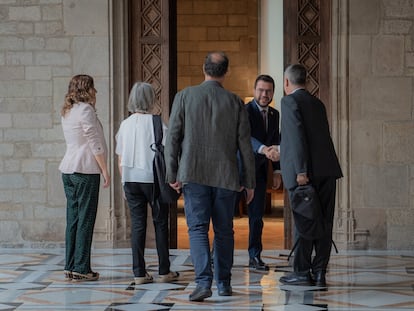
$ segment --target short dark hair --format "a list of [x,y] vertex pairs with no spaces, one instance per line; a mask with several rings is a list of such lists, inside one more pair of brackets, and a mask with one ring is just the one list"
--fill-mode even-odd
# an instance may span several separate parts
[[204,66],[204,72],[208,75],[217,78],[222,77],[227,73],[229,62],[228,58],[224,52],[212,52],[208,53],[205,59]]
[[274,80],[271,76],[267,75],[260,75],[256,78],[254,86],[255,89],[257,84],[259,82],[257,81],[262,81],[267,82],[272,84],[273,90],[275,89],[275,84]]
[[285,70],[285,78],[287,78],[292,84],[297,85],[305,85],[306,83],[307,72],[305,67],[303,65],[299,64],[293,64],[288,66]]

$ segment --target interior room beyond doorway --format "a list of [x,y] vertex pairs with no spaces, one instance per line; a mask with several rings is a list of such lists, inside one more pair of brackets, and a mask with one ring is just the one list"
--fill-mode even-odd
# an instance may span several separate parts
[[[284,249],[284,230],[283,207],[283,191],[278,191],[270,192],[270,199],[271,203],[270,208],[267,208],[264,219],[264,226],[262,238],[263,247],[265,250],[276,249]],[[234,219],[235,245],[235,249],[247,249],[249,232],[247,211],[244,210],[241,216],[237,210]],[[184,212],[184,201],[181,197],[178,202],[177,221],[177,237],[178,249],[189,249],[189,242]],[[210,241],[212,238],[213,234],[211,226],[210,229]]]

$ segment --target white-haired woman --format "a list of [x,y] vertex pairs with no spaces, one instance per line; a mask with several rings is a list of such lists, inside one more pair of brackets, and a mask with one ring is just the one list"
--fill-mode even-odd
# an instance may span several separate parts
[[[169,212],[168,207],[153,200],[154,184],[153,165],[154,153],[150,147],[155,141],[153,126],[153,117],[152,113],[155,109],[155,93],[153,88],[150,84],[143,82],[136,82],[131,89],[128,104],[128,111],[132,114],[121,123],[116,139],[117,143],[116,148],[119,170],[122,177],[123,188],[130,212],[131,224],[131,242],[133,262],[133,269],[135,284],[153,283],[153,278],[146,270],[144,254],[146,237],[147,211],[148,203],[151,207],[153,222],[155,229],[156,246],[159,260],[159,282],[170,282],[178,279],[179,273],[170,271],[168,219]],[[165,137],[167,127],[164,126],[163,132]]]

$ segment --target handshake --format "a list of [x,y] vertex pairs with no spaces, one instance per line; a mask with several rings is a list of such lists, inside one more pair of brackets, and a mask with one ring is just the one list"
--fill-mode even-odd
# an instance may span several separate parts
[[280,157],[279,146],[273,145],[271,146],[265,146],[262,151],[267,158],[274,162],[279,161],[280,159]]

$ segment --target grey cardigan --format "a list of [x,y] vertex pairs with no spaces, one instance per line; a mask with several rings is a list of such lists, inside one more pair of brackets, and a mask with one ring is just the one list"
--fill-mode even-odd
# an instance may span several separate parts
[[242,185],[249,188],[255,188],[255,178],[254,157],[250,140],[250,127],[246,110],[242,101],[238,96],[224,89],[218,81],[204,81],[201,85],[189,87],[176,94],[173,104],[169,124],[169,132],[166,140],[165,157],[167,172],[167,181],[172,183],[178,181],[185,183],[190,182],[215,187],[238,191]]

